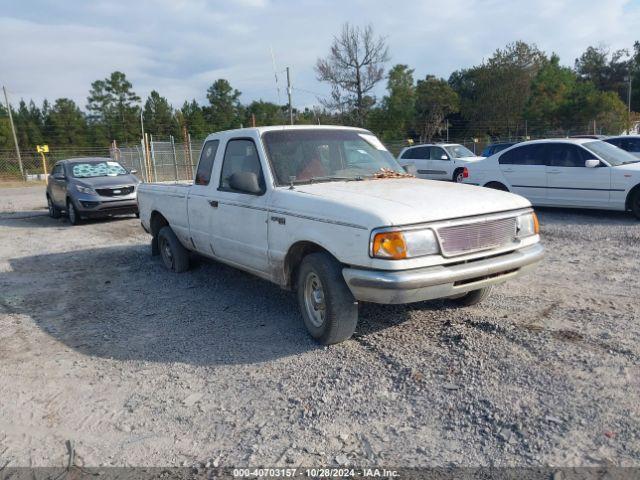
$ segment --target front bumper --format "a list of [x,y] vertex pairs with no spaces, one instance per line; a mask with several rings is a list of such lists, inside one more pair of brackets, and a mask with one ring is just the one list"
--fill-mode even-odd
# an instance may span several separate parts
[[91,196],[83,196],[76,199],[75,203],[77,211],[84,217],[98,217],[110,215],[127,214],[138,213],[138,208],[136,196],[119,199]]
[[343,268],[343,275],[348,286],[356,299],[362,301],[386,304],[403,304],[439,298],[451,297],[511,279],[533,268],[544,257],[544,248],[539,243],[509,253],[462,263],[436,266],[411,270],[393,271],[370,270],[354,268]]

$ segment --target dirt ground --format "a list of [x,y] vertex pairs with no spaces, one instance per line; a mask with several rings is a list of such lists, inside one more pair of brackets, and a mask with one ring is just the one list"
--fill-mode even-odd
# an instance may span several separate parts
[[193,270],[180,275],[170,273],[150,254],[149,239],[135,218],[91,221],[77,227],[46,217],[43,187],[0,189],[0,356],[0,466],[66,466],[68,440],[75,441],[76,463],[91,466],[166,466],[208,463],[217,466],[312,466],[340,464],[414,466],[568,466],[609,464],[640,467],[640,222],[622,213],[557,210],[539,211],[547,257],[535,273],[498,287],[488,301],[476,307],[462,308],[440,301],[404,306],[361,305],[361,322],[354,339],[328,348],[316,346],[305,333],[293,295],[259,279],[212,262],[196,259]]

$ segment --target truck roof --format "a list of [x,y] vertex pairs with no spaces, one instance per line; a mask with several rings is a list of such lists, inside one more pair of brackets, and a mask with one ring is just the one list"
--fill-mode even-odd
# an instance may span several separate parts
[[269,126],[253,127],[221,131],[212,133],[207,136],[208,137],[221,133],[232,133],[240,135],[244,134],[255,133],[259,135],[266,132],[271,131],[296,130],[350,130],[362,132],[369,132],[366,129],[357,127],[331,125],[277,125],[273,126]]

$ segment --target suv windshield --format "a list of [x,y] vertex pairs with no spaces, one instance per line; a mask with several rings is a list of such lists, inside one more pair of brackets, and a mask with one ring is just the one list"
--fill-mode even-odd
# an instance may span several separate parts
[[587,142],[581,145],[604,160],[611,166],[617,166],[625,164],[638,162],[640,160],[631,154],[615,146],[603,141],[595,141],[591,142]]
[[474,157],[475,155],[474,153],[462,145],[455,145],[449,146],[444,147],[450,156],[454,158],[459,158]]
[[380,172],[391,171],[401,174],[405,173],[403,169],[374,135],[364,130],[343,130],[302,129],[298,130],[280,130],[270,131],[263,134],[263,141],[278,185],[283,185],[321,181],[355,180],[371,177]]
[[127,175],[128,173],[125,168],[117,162],[109,161],[103,161],[101,162],[79,162],[71,164],[71,173],[74,178],[89,178],[107,176],[112,176]]

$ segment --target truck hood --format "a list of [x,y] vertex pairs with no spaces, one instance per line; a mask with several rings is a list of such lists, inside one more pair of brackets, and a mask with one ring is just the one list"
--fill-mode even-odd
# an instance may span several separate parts
[[[386,225],[404,225],[428,222],[493,213],[529,207],[531,203],[521,196],[487,188],[461,184],[412,178],[385,179],[343,182],[330,182],[296,186],[295,191],[323,198],[343,208],[351,206],[370,213],[385,221]],[[328,211],[324,215],[331,216],[332,212]]]

